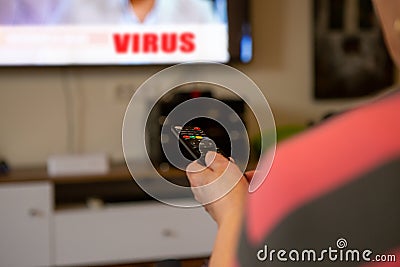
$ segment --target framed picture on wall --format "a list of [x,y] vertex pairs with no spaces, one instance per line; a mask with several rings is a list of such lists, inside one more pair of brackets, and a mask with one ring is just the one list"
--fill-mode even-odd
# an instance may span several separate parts
[[315,99],[351,98],[363,96],[375,93],[391,85],[394,79],[393,64],[384,43],[378,20],[375,15],[371,0],[314,0],[314,90]]

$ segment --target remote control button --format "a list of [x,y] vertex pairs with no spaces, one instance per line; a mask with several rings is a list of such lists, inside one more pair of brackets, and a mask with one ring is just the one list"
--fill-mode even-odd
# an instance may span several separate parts
[[186,135],[184,135],[183,138],[186,139],[190,139],[190,136]]
[[196,139],[203,139],[203,137],[201,136],[196,136]]
[[193,135],[189,137],[192,139],[195,139],[195,136]]
[[194,127],[194,130],[197,131],[202,130],[198,127]]

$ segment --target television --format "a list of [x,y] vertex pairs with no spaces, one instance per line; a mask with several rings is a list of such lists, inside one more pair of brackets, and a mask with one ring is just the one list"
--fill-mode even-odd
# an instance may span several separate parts
[[11,0],[0,0],[0,66],[45,66],[84,65],[147,65],[172,64],[191,61],[210,61],[224,63],[235,61],[248,62],[252,59],[252,38],[248,15],[248,0]]

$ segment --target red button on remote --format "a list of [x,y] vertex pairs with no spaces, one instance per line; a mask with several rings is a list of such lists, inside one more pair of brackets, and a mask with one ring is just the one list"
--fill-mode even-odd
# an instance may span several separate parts
[[189,139],[191,137],[187,135],[184,135],[183,138],[185,139]]
[[194,127],[194,130],[199,131],[201,129],[198,127]]

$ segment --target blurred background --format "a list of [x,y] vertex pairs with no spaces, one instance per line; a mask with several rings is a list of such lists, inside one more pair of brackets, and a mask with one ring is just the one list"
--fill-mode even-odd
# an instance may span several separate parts
[[[0,176],[0,211],[11,216],[12,220],[1,216],[0,222],[0,266],[101,266],[111,265],[130,266],[156,266],[152,263],[168,258],[185,259],[201,259],[183,262],[184,266],[202,266],[211,251],[215,227],[206,214],[197,210],[178,209],[153,203],[137,188],[126,189],[127,184],[133,183],[124,165],[121,136],[124,113],[131,97],[139,86],[152,75],[163,69],[167,65],[114,66],[39,66],[0,67],[0,159],[5,162],[9,171],[5,176]],[[257,84],[268,101],[274,115],[279,137],[285,137],[318,123],[327,115],[341,112],[373,99],[377,94],[384,93],[398,81],[398,71],[385,61],[385,52],[377,53],[369,63],[378,71],[383,63],[387,75],[380,84],[382,91],[375,88],[364,92],[348,90],[339,94],[332,94],[330,86],[324,91],[316,87],[324,77],[330,79],[329,72],[321,74],[316,68],[316,55],[325,62],[316,51],[316,41],[334,39],[333,44],[343,36],[343,48],[351,56],[364,57],[363,44],[367,42],[361,36],[364,31],[376,32],[375,24],[366,29],[352,22],[359,17],[358,3],[368,0],[354,0],[332,1],[331,8],[339,8],[344,23],[340,25],[333,23],[334,30],[318,31],[319,23],[324,20],[323,12],[331,13],[328,1],[320,1],[318,6],[311,0],[251,0],[248,5],[253,45],[253,57],[249,63],[233,62],[229,64],[245,73]],[[71,178],[67,175],[56,178],[49,177],[45,170],[48,158],[53,155],[103,153],[112,165],[107,173]],[[186,228],[188,223],[201,223],[205,229],[190,234]],[[38,218],[46,223],[32,225],[29,218]],[[162,240],[146,238],[156,232]],[[148,253],[156,242],[161,242],[152,253]],[[125,203],[107,207],[108,198],[113,203]],[[326,52],[329,56],[341,57],[332,52]],[[158,221],[158,225],[153,227],[149,221]],[[339,63],[332,67],[332,74],[338,68]],[[247,123],[250,128],[255,127],[250,119]],[[139,150],[136,157],[144,157]],[[190,245],[193,249],[181,250]],[[35,208],[36,203],[44,209]],[[178,222],[169,220],[174,216]],[[23,253],[14,253],[14,248]],[[335,36],[327,37],[333,31]],[[114,192],[124,192],[122,196]],[[205,230],[210,233],[202,236]],[[180,176],[172,173],[171,177]]]

